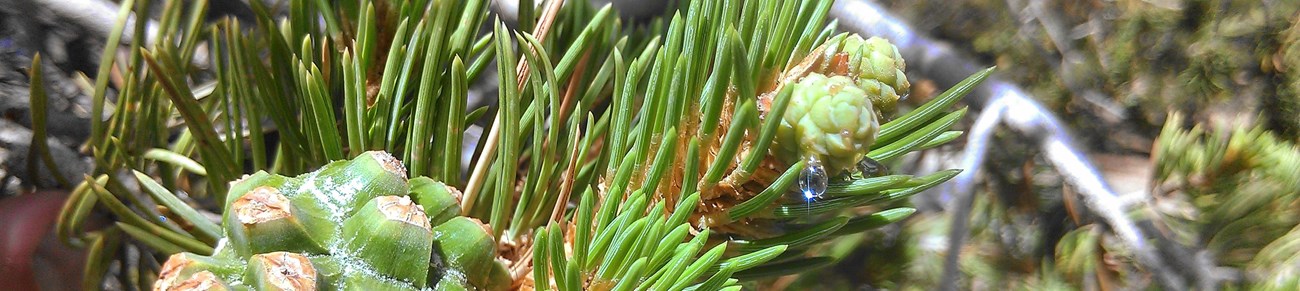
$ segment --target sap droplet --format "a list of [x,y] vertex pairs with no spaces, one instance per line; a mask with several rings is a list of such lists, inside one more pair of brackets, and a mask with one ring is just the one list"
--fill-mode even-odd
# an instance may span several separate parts
[[803,199],[809,201],[821,198],[828,186],[828,178],[827,173],[820,161],[815,158],[809,158],[805,167],[801,172],[798,182],[799,189]]
[[872,177],[881,175],[888,171],[886,166],[875,160],[868,157],[863,157],[863,159],[858,162],[856,166],[861,173],[863,177]]

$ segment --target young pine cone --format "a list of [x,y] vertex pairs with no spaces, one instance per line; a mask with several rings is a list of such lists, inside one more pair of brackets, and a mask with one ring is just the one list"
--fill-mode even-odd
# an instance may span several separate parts
[[910,91],[910,84],[904,74],[905,64],[896,47],[883,38],[873,37],[866,40],[855,34],[835,38],[816,51],[801,65],[785,73],[785,81],[794,81],[793,96],[781,120],[775,141],[774,153],[785,163],[792,163],[800,159],[809,159],[825,167],[827,174],[834,175],[853,168],[872,146],[880,124],[890,119],[895,112],[900,93]]
[[887,40],[879,37],[864,39],[858,35],[854,34],[829,44],[821,57],[830,62],[821,62],[819,67],[812,70],[828,75],[839,75],[851,77],[858,87],[868,92],[867,96],[873,104],[875,112],[884,119],[892,117],[896,112],[897,101],[910,90],[910,85],[904,73],[906,65],[896,47]]
[[853,168],[866,152],[874,141],[879,127],[879,122],[875,113],[873,103],[868,100],[869,93],[856,85],[850,78],[843,76],[827,76],[817,73],[810,73],[794,85],[792,97],[777,130],[775,151],[788,163],[797,162],[796,158],[814,159],[822,163],[828,173],[836,173]]

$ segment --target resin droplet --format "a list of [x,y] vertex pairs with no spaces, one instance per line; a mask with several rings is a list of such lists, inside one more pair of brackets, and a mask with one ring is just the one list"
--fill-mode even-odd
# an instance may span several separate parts
[[807,158],[807,164],[800,174],[798,185],[803,199],[809,201],[821,198],[828,186],[828,179],[827,172],[818,160],[814,158]]
[[872,177],[879,176],[886,173],[888,170],[886,166],[875,160],[868,157],[862,157],[864,158],[857,163],[857,168],[861,173],[863,177]]

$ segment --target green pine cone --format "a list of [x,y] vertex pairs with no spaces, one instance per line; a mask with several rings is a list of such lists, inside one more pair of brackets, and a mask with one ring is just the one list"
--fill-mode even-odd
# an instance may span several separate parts
[[786,163],[793,163],[802,158],[815,159],[823,164],[828,174],[834,175],[846,170],[853,169],[874,142],[879,126],[872,102],[868,98],[869,93],[856,85],[850,78],[843,76],[827,76],[816,73],[811,73],[794,85],[793,95],[777,130],[776,145],[773,149]]
[[[459,190],[422,176],[408,182],[402,163],[385,152],[367,152],[351,160],[332,162],[313,172],[292,178],[259,172],[232,183],[223,220],[224,235],[213,257],[185,253],[173,255],[164,265],[154,286],[154,290],[206,290],[210,289],[261,290],[416,290],[428,288],[448,289],[457,286],[480,290],[498,290],[510,285],[511,279],[496,258],[494,238],[480,226],[459,215]],[[474,249],[473,255],[452,254],[449,250],[465,252]],[[458,274],[462,277],[446,279],[443,274]]]
[[901,95],[910,92],[910,84],[904,73],[906,65],[897,48],[887,40],[879,37],[864,39],[856,33],[840,39],[837,43],[831,43],[825,53],[825,58],[834,61],[822,63],[825,67],[820,71],[830,75],[845,75],[853,79],[857,86],[867,92],[877,114],[885,119],[891,118],[898,111],[896,106]]

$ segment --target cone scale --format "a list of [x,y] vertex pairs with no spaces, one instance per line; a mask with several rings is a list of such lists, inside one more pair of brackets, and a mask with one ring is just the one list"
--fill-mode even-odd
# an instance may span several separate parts
[[412,283],[417,287],[424,287],[426,283],[427,271],[414,266],[425,266],[429,264],[432,240],[429,222],[422,209],[407,197],[389,196],[379,196],[367,203],[353,216],[344,222],[343,231],[343,247],[382,273],[394,275],[395,279]]
[[296,253],[282,252],[274,252],[255,255],[250,258],[245,280],[254,288],[260,290],[312,290],[317,288],[317,273],[315,268],[305,256]]
[[[314,254],[322,254],[326,251],[321,239],[313,239],[311,233],[322,234],[329,231],[321,226],[327,222],[317,222],[315,218],[298,216],[302,211],[291,205],[289,199],[274,188],[264,186],[253,189],[234,201],[230,210],[238,222],[229,231],[233,233],[238,232],[240,238],[248,240],[241,244],[247,246],[247,252],[260,253],[275,251],[293,251]],[[308,224],[315,226],[310,228]]]

